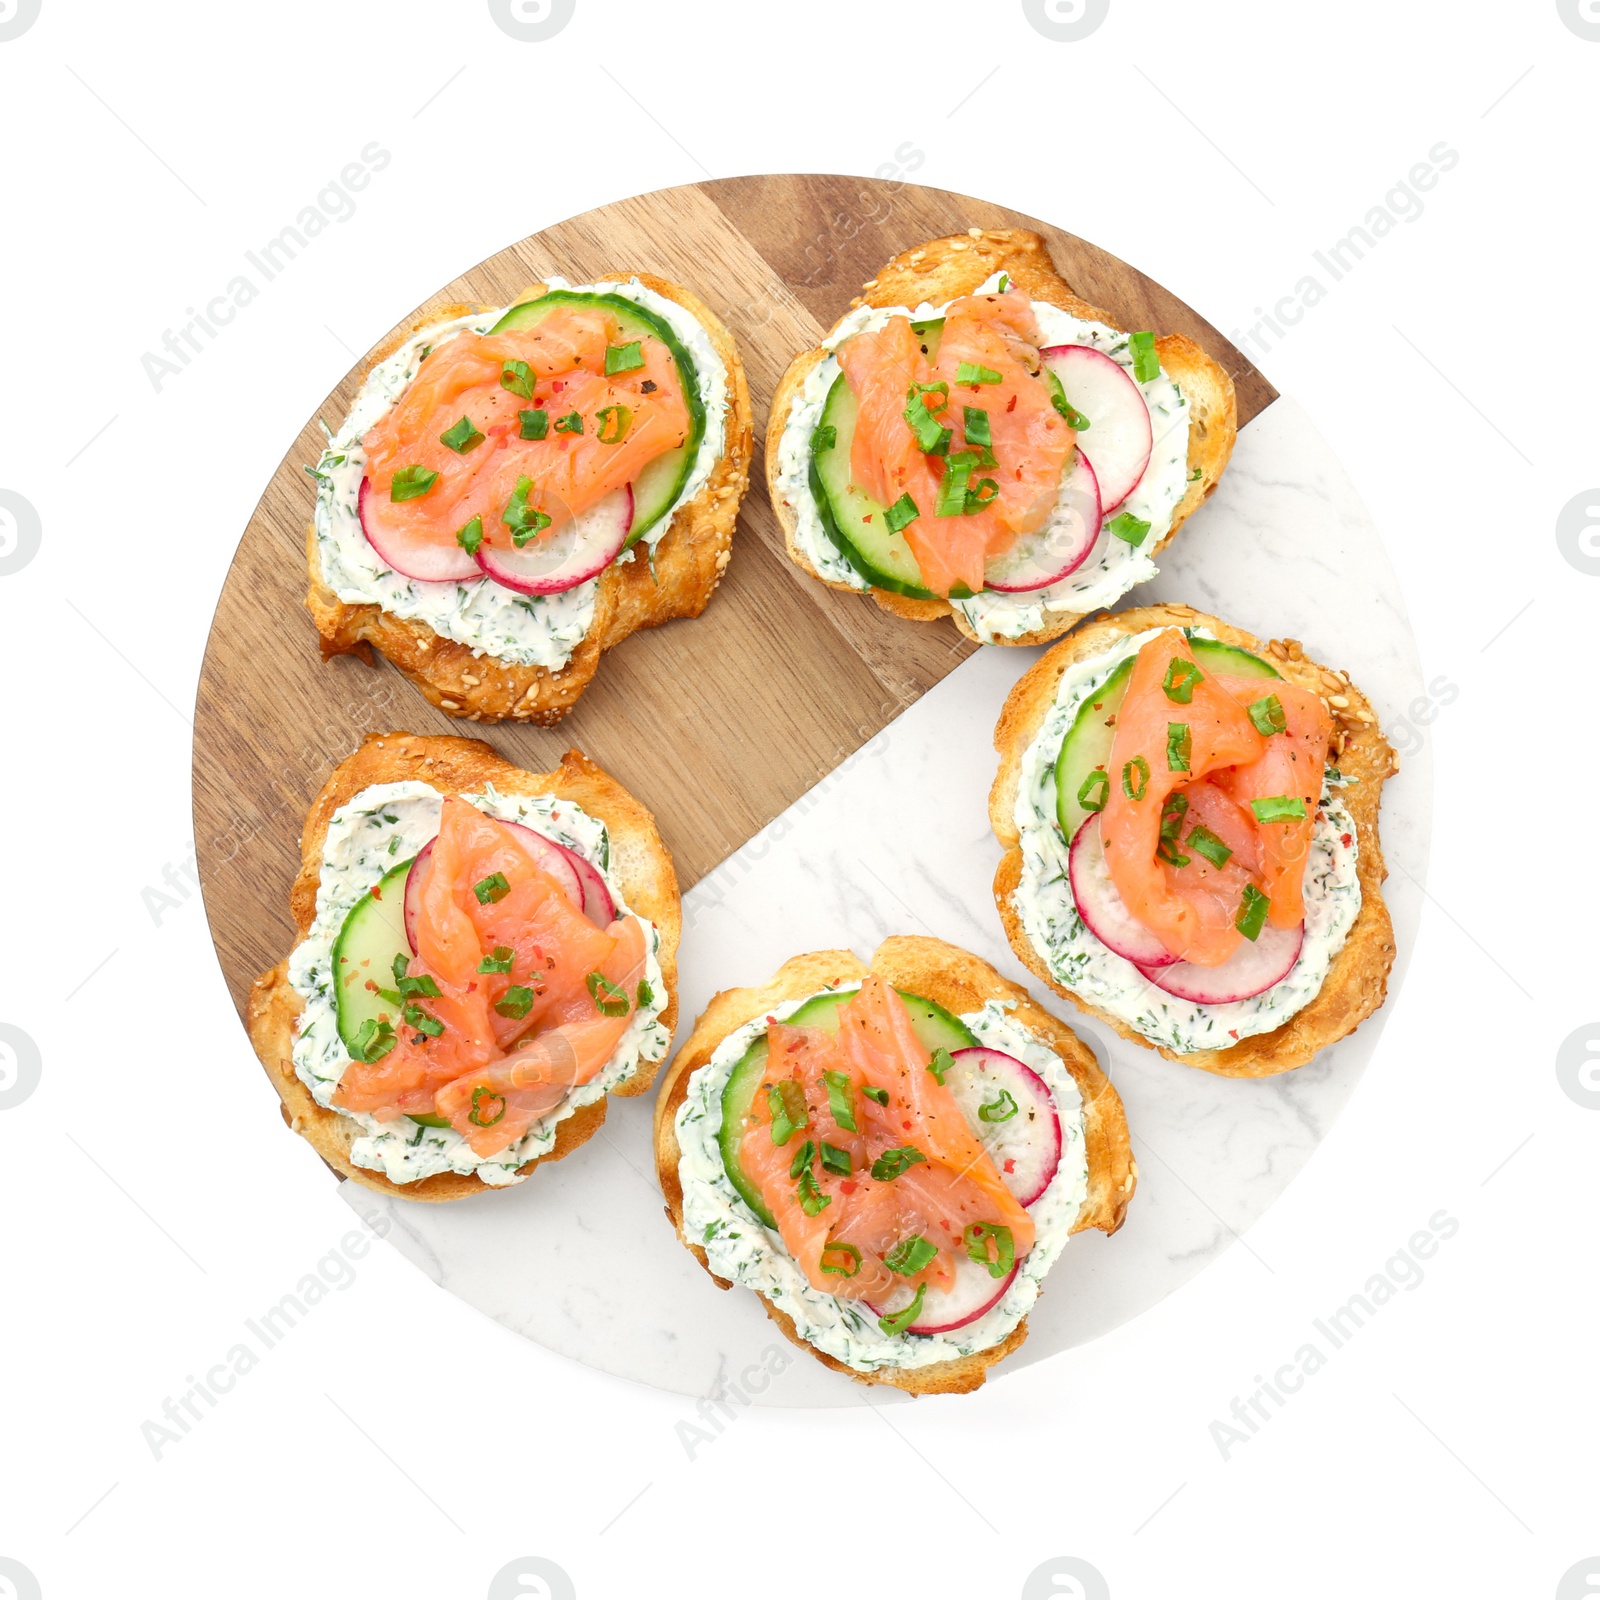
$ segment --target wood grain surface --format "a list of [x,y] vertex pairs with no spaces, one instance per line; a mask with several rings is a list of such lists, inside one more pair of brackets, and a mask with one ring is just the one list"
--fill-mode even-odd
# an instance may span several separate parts
[[[731,566],[704,616],[633,636],[608,655],[575,710],[554,729],[462,724],[431,708],[390,666],[345,656],[323,665],[305,603],[305,531],[313,511],[314,483],[304,470],[322,451],[318,416],[335,425],[346,414],[370,363],[360,361],[296,436],[243,534],[216,610],[198,685],[194,747],[194,836],[212,935],[237,1007],[255,975],[281,958],[294,938],[287,903],[303,816],[333,766],[374,729],[481,734],[507,758],[532,771],[552,770],[567,747],[579,747],[654,810],[686,890],[808,790],[975,649],[951,624],[911,624],[807,578],[789,563],[764,488],[754,481],[738,524]],[[407,327],[428,309],[460,301],[502,305],[530,283],[558,273],[575,282],[609,271],[652,271],[695,290],[728,325],[743,352],[755,413],[758,462],[770,395],[793,354],[814,345],[878,268],[904,248],[967,227],[1036,229],[1073,289],[1127,327],[1188,334],[1234,375],[1241,427],[1276,397],[1266,379],[1209,324],[1144,275],[1074,236],[1010,209],[941,190],[844,176],[778,175],[711,181],[620,201],[527,237],[473,268],[396,324]]]

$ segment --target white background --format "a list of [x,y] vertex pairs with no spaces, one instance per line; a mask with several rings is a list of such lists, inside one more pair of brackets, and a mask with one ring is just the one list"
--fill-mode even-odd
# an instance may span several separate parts
[[[514,43],[480,0],[256,6],[45,0],[35,25],[0,44],[1,284],[8,325],[0,400],[0,485],[37,508],[42,548],[0,581],[7,849],[0,1020],[37,1043],[42,1082],[1,1117],[0,1552],[44,1594],[480,1596],[515,1557],[557,1562],[577,1594],[1011,1596],[1051,1557],[1092,1562],[1114,1597],[1553,1596],[1572,1564],[1600,1554],[1594,1449],[1596,1112],[1561,1091],[1557,1047],[1600,1014],[1594,973],[1595,577],[1561,556],[1559,512],[1597,480],[1594,109],[1600,53],[1546,1],[1440,4],[1117,1],[1089,39],[1051,42],[1009,1],[782,5],[584,0],[556,39]],[[1378,517],[1409,603],[1426,674],[1460,690],[1427,726],[1439,773],[1429,910],[1378,1055],[1333,1134],[1248,1243],[1116,1335],[960,1398],[877,1413],[748,1411],[690,1459],[680,1436],[690,1403],[608,1379],[521,1341],[439,1290],[384,1246],[158,1460],[140,1430],[352,1229],[351,1214],[307,1150],[285,1134],[222,986],[197,895],[171,891],[189,853],[189,711],[212,606],[250,509],[307,412],[376,336],[455,273],[530,231],[634,191],[763,169],[868,172],[919,152],[915,178],[1043,215],[1145,269],[1225,330],[1248,328],[1442,140],[1460,162],[1260,363],[1311,411]],[[1460,1228],[1405,1291],[1226,1461],[1210,1428],[1442,1208]],[[189,366],[155,391],[140,362],[373,140],[393,161]],[[149,888],[181,901],[152,916]]]

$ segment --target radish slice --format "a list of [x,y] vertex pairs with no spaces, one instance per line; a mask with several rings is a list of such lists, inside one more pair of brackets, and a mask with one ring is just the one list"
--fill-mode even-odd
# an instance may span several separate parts
[[568,848],[549,841],[556,850],[560,851],[578,878],[582,894],[582,908],[586,917],[598,927],[607,928],[616,918],[615,903],[600,871],[584,858]]
[[1039,352],[1044,362],[1057,377],[1070,404],[1089,419],[1090,427],[1078,437],[1078,449],[1089,457],[1098,476],[1104,511],[1113,511],[1140,482],[1148,466],[1153,444],[1151,417],[1144,395],[1126,369],[1111,357],[1087,346],[1066,345],[1046,348]]
[[[1011,1287],[1021,1264],[1015,1266],[1001,1279],[992,1278],[987,1267],[959,1255],[954,1262],[954,1282],[947,1292],[930,1286],[925,1296],[921,1317],[904,1331],[925,1335],[951,1332],[973,1322],[993,1308]],[[914,1292],[907,1286],[879,1305],[870,1305],[878,1316],[893,1314],[911,1303]]]
[[383,526],[375,508],[370,503],[371,482],[364,476],[358,495],[358,516],[365,536],[382,561],[400,575],[417,581],[438,582],[456,582],[481,576],[477,562],[463,549],[453,544],[446,546],[413,531]]
[[1244,939],[1228,960],[1212,968],[1183,962],[1159,968],[1140,967],[1152,984],[1178,998],[1204,1004],[1221,1004],[1253,998],[1283,980],[1295,965],[1303,943],[1304,923],[1287,930],[1266,924],[1255,941]]
[[[979,1046],[952,1052],[955,1071],[946,1073],[946,1086],[952,1091],[972,1132],[993,1159],[1005,1185],[1025,1208],[1033,1204],[1046,1191],[1058,1168],[1063,1143],[1056,1105],[1045,1082],[1027,1064],[997,1050]],[[987,1107],[993,1121],[979,1114]]]
[[1069,879],[1076,908],[1089,930],[1109,949],[1146,971],[1170,966],[1178,962],[1155,935],[1142,925],[1127,908],[1111,877],[1104,852],[1099,813],[1091,813],[1079,827],[1071,843],[1069,855]]
[[1002,592],[1023,592],[1042,588],[1060,580],[1081,565],[1097,543],[1101,524],[1101,497],[1095,469],[1080,448],[1064,481],[1050,520],[1035,533],[1019,535],[1011,547],[985,562],[985,588]]
[[[537,866],[556,881],[569,901],[587,913],[584,890],[578,873],[573,866],[570,852],[522,824],[503,821],[504,826],[516,833],[520,843],[534,856]],[[420,913],[421,869],[433,850],[435,841],[430,841],[417,855],[407,876],[404,907],[406,937],[414,955],[418,952],[417,926]]]
[[551,594],[570,589],[602,572],[622,551],[632,524],[634,503],[631,486],[624,485],[560,526],[546,538],[537,538],[521,549],[482,542],[475,561],[482,572],[504,587],[529,595]]

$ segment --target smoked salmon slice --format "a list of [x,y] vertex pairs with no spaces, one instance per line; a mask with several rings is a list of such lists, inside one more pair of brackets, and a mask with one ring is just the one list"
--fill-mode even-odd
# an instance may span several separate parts
[[[614,317],[604,307],[559,306],[534,325],[497,334],[460,333],[426,356],[407,390],[363,438],[371,490],[362,515],[397,533],[454,549],[458,532],[479,517],[484,540],[511,549],[514,539],[504,516],[524,478],[531,484],[517,502],[551,519],[535,537],[543,538],[614,491],[634,481],[651,461],[685,443],[692,424],[677,365],[663,341],[644,334],[625,340]],[[395,474],[437,475],[423,492],[396,501]],[[607,374],[607,352],[634,346],[640,364]]]
[[1319,695],[1285,680],[1215,674],[1202,667],[1181,631],[1169,628],[1140,648],[1120,707],[1107,775],[1110,788],[1099,821],[1111,880],[1127,909],[1175,958],[1202,966],[1220,966],[1239,947],[1251,902],[1266,897],[1265,918],[1277,927],[1294,928],[1304,919],[1303,877],[1323,784],[1332,720]]
[[[993,1160],[971,1132],[953,1095],[930,1069],[930,1054],[918,1042],[903,1000],[881,977],[872,973],[839,1012],[839,1034],[773,1022],[768,1027],[769,1062],[740,1145],[740,1161],[775,1219],[785,1246],[815,1288],[848,1299],[880,1300],[898,1285],[947,1288],[974,1225],[1009,1229],[1018,1260],[1034,1246],[1034,1221],[1005,1185]],[[906,1241],[925,1241],[914,1255],[903,1254]]]
[[513,1144],[574,1087],[587,1082],[612,1058],[637,1007],[648,956],[646,938],[636,917],[623,917],[604,930],[588,922],[515,832],[457,796],[445,797],[439,831],[427,858],[420,863],[415,930],[417,953],[394,978],[393,1046],[376,1061],[353,1060],[342,1077],[333,1103],[389,1121],[406,1114],[442,1116],[486,1159]]
[[[1016,291],[958,298],[947,307],[938,351],[930,363],[908,317],[895,315],[882,329],[858,333],[838,347],[837,359],[858,405],[851,455],[852,478],[866,494],[890,508],[908,494],[919,515],[902,529],[930,591],[944,596],[962,587],[974,594],[984,587],[984,563],[1048,520],[1075,448],[1075,434],[1054,408],[1038,357],[1039,331],[1028,297]],[[953,463],[964,474],[970,493],[940,496]],[[914,428],[907,409],[921,406],[929,420]]]

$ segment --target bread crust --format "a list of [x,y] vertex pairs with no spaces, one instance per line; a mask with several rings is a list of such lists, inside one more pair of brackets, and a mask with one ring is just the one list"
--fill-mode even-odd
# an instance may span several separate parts
[[[1163,604],[1103,617],[1076,630],[1042,657],[1015,685],[1004,706],[993,740],[1001,761],[990,795],[990,823],[1005,852],[993,882],[996,904],[1013,952],[1044,984],[1127,1039],[1171,1059],[1226,1077],[1265,1077],[1303,1066],[1324,1048],[1349,1034],[1382,1004],[1395,953],[1392,923],[1380,890],[1386,875],[1378,829],[1382,786],[1398,769],[1398,756],[1382,733],[1369,701],[1347,678],[1307,658],[1297,640],[1262,641],[1244,630],[1181,604]],[[1278,1028],[1223,1049],[1179,1054],[1154,1042],[1057,982],[1027,935],[1011,900],[1021,876],[1023,858],[1014,813],[1023,755],[1048,714],[1065,668],[1109,649],[1117,639],[1162,626],[1204,626],[1221,640],[1266,657],[1282,676],[1327,698],[1340,695],[1348,705],[1328,708],[1335,727],[1333,755],[1341,772],[1359,781],[1340,795],[1356,825],[1362,906],[1316,997]]]
[[[1081,319],[1118,326],[1109,315],[1079,298],[1056,268],[1041,236],[1029,230],[999,229],[936,238],[894,257],[863,290],[851,308],[936,305],[973,292],[995,272],[1008,272],[1014,286]],[[1162,365],[1190,402],[1189,466],[1192,480],[1174,511],[1171,527],[1151,553],[1165,549],[1194,510],[1215,491],[1233,450],[1237,432],[1236,396],[1231,376],[1193,341],[1182,335],[1164,335],[1154,341]],[[820,346],[796,356],[774,392],[766,438],[765,467],[770,499],[784,531],[789,558],[812,577],[842,591],[860,594],[852,585],[823,579],[796,543],[797,515],[778,490],[779,450],[786,420],[805,379],[828,352]],[[942,599],[922,600],[873,588],[867,592],[881,608],[911,621],[933,621],[952,615],[960,631],[975,642],[982,642],[961,611]],[[1029,634],[992,641],[1004,645],[1038,645],[1060,637],[1089,613],[1051,612],[1048,625]]]
[[[336,767],[307,815],[301,839],[302,863],[288,896],[298,932],[296,947],[307,938],[314,918],[324,840],[334,812],[370,785],[419,779],[447,793],[479,791],[490,782],[503,794],[546,794],[571,800],[606,824],[611,843],[611,868],[619,879],[628,908],[654,923],[660,934],[659,962],[669,999],[659,1021],[671,1032],[678,1012],[676,956],[681,930],[680,898],[675,871],[650,812],[600,768],[576,750],[568,751],[556,772],[533,775],[506,761],[483,741],[453,736],[421,736],[397,732],[368,735],[358,750]],[[351,1117],[319,1105],[293,1068],[292,1051],[304,1002],[288,982],[288,958],[256,978],[247,1001],[246,1026],[256,1052],[280,1100],[284,1122],[311,1144],[335,1173],[377,1192],[414,1200],[445,1201],[496,1189],[473,1174],[443,1173],[402,1185],[350,1161],[350,1145],[360,1129]],[[606,1117],[604,1097],[559,1122],[554,1148],[517,1169],[524,1176],[541,1164],[562,1159],[598,1132]],[[633,1097],[648,1090],[661,1064],[640,1061],[639,1070],[608,1093]]]
[[[721,455],[700,491],[676,510],[651,563],[642,557],[609,566],[600,577],[593,624],[560,671],[505,663],[437,634],[422,621],[399,618],[375,604],[345,604],[321,579],[314,523],[307,528],[308,606],[320,638],[323,658],[356,652],[370,662],[372,647],[384,655],[442,712],[467,721],[553,724],[569,711],[597,670],[601,655],[638,630],[701,614],[728,565],[738,509],[747,488],[752,450],[751,406],[742,361],[730,333],[706,304],[686,288],[649,274],[614,273],[595,279],[598,283],[623,282],[635,276],[644,286],[684,307],[704,328],[725,366],[729,400]],[[377,348],[372,364],[383,361],[421,328],[493,307],[462,304],[432,310]],[[543,296],[549,285],[538,282],[513,299],[515,305]]]
[[[886,938],[867,965],[847,950],[821,951],[792,958],[763,986],[725,990],[714,996],[668,1068],[655,1108],[654,1138],[657,1173],[665,1198],[667,1215],[681,1240],[722,1289],[732,1285],[712,1272],[704,1246],[685,1235],[675,1117],[687,1097],[690,1075],[706,1063],[724,1038],[774,1006],[877,972],[893,985],[933,1000],[956,1014],[977,1010],[989,1000],[1015,1002],[1014,1016],[1060,1056],[1083,1096],[1089,1176],[1088,1192],[1072,1232],[1095,1228],[1111,1234],[1121,1226],[1138,1177],[1121,1100],[1084,1043],[1067,1027],[979,958],[946,942],[918,935]],[[984,1383],[989,1368],[1020,1346],[1026,1336],[1026,1317],[1001,1344],[963,1358],[915,1369],[858,1371],[815,1348],[798,1333],[791,1318],[757,1291],[767,1313],[787,1338],[825,1365],[864,1384],[894,1386],[914,1395],[969,1392]]]

